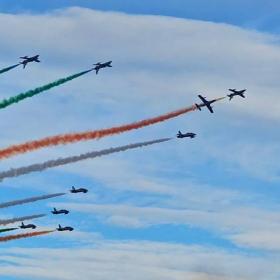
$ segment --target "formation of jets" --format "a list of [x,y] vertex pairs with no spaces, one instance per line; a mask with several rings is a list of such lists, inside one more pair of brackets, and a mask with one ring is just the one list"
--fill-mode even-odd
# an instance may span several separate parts
[[92,65],[96,66],[92,69],[96,71],[96,74],[98,74],[99,70],[103,68],[110,67],[112,67],[111,63],[113,62],[111,61],[107,61],[109,62],[105,62],[103,63],[99,62],[95,64]]
[[[205,107],[211,112],[209,113],[214,113],[213,109],[212,104],[219,100],[217,99],[209,100],[201,95],[198,96],[202,103],[199,104],[195,104],[196,108],[201,111],[201,107]],[[40,63],[39,55],[35,55],[30,57],[28,56],[23,56],[19,58],[23,60],[18,64],[22,64],[24,69],[29,62],[35,62]],[[91,70],[95,70],[96,74],[98,74],[100,69],[110,67],[112,67],[112,61],[105,62],[99,62],[92,65],[96,66]],[[245,98],[245,94],[246,89],[240,90],[232,89],[228,89],[231,93],[227,95],[231,101],[235,96],[239,96]],[[190,138],[192,139],[196,137],[196,134],[192,132],[183,133],[179,130],[177,134],[177,138]],[[65,215],[69,214],[69,210],[63,209],[57,210],[55,207],[51,212],[52,214],[57,215],[63,214]],[[69,192],[73,193],[86,193],[89,191],[84,188],[75,188],[73,185]],[[19,228],[24,229],[35,229],[37,225],[31,224],[25,224],[22,222]],[[70,226],[65,226],[63,227],[59,224],[57,231],[72,231],[75,229]]]
[[19,63],[22,64],[23,64],[23,68],[25,68],[27,64],[31,62],[35,62],[39,63],[40,62],[39,57],[39,55],[34,55],[36,56],[31,56],[33,57],[25,56],[19,58],[24,60]]

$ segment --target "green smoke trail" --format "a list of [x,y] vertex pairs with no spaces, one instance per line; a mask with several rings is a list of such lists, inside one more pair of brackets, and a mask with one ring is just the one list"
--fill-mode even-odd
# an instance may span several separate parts
[[17,64],[13,65],[9,67],[4,68],[0,70],[0,74],[4,73],[13,69],[20,65],[21,64]]
[[4,229],[0,229],[0,233],[11,231],[18,229],[19,228],[8,228]]
[[48,90],[54,87],[61,85],[65,83],[81,76],[93,70],[91,69],[66,77],[67,78],[63,78],[45,85],[23,93],[21,93],[15,96],[11,97],[7,99],[3,99],[0,103],[0,109],[2,109],[15,103],[17,103],[27,98],[32,97],[43,92]]

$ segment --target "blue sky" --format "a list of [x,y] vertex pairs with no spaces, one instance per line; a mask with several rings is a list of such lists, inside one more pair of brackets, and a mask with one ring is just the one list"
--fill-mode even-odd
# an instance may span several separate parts
[[[158,115],[197,102],[197,94],[202,93],[210,98],[224,96],[230,87],[247,88],[247,99],[223,100],[214,106],[215,114],[210,114],[206,111],[194,112],[170,121],[136,131],[95,141],[46,149],[6,160],[1,163],[1,171],[47,160],[115,146],[158,138],[175,136],[178,130],[195,132],[198,136],[193,140],[175,140],[165,143],[100,158],[1,181],[0,197],[2,202],[36,195],[66,191],[73,185],[88,187],[89,193],[85,195],[71,195],[1,210],[0,218],[46,213],[47,217],[32,221],[42,229],[54,229],[58,223],[74,226],[74,232],[3,243],[0,255],[0,275],[6,279],[89,279],[123,279],[134,274],[136,279],[247,279],[279,279],[280,240],[279,235],[279,145],[279,94],[280,85],[278,77],[280,57],[278,20],[280,4],[276,1],[185,1],[181,0],[151,1],[5,1],[0,3],[0,33],[2,37],[0,49],[0,64],[4,67],[14,64],[19,56],[40,52],[42,63],[29,65],[25,70],[17,68],[0,76],[1,99],[91,67],[92,63],[101,60],[113,60],[113,68],[104,70],[97,76],[91,73],[41,95],[2,110],[0,147],[50,135],[112,126]],[[53,217],[50,213],[52,207],[69,209],[71,213],[65,217]]]

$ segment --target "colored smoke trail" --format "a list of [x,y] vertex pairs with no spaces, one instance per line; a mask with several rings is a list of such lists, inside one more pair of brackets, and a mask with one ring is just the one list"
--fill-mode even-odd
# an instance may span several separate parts
[[26,216],[11,218],[11,219],[0,220],[0,225],[6,225],[11,224],[16,222],[20,222],[28,220],[32,220],[32,219],[44,217],[47,215],[45,214],[38,214],[34,215]]
[[127,150],[134,149],[142,147],[160,143],[168,141],[173,138],[165,138],[149,141],[136,143],[123,146],[96,151],[81,154],[77,156],[73,156],[46,161],[42,163],[33,164],[28,166],[8,170],[0,173],[0,180],[7,178],[16,177],[34,172],[42,171],[47,169],[80,161],[88,159],[92,159],[98,157],[120,152],[123,152]]
[[4,73],[13,69],[20,65],[21,64],[17,64],[13,65],[9,67],[4,68],[0,70],[0,74]]
[[0,209],[23,204],[34,202],[41,200],[49,199],[52,198],[64,195],[67,193],[55,193],[57,194],[52,194],[46,195],[36,196],[24,199],[11,201],[10,202],[0,203]]
[[4,100],[0,101],[0,109],[2,109],[15,103],[17,103],[27,98],[32,97],[43,92],[48,90],[54,87],[61,85],[65,83],[81,76],[93,70],[91,69],[66,77],[67,78],[63,78],[45,85],[23,93],[21,93],[15,96],[13,96],[7,99],[2,99]]
[[19,229],[17,228],[7,228],[5,229],[0,229],[0,233],[2,233],[15,230]]
[[24,238],[28,238],[37,236],[44,235],[54,232],[54,230],[51,230],[47,231],[39,231],[30,233],[26,233],[22,234],[12,235],[1,237],[0,238],[0,242],[5,242],[13,240],[15,240]]
[[32,141],[17,145],[10,146],[1,150],[0,151],[0,159],[7,158],[15,155],[29,152],[43,148],[63,144],[73,143],[81,141],[85,141],[95,139],[99,139],[108,136],[122,133],[136,129],[139,129],[145,127],[168,120],[193,111],[198,110],[194,104],[193,106],[185,108],[152,118],[128,124],[105,129],[90,131],[79,133],[74,133],[54,136],[45,138],[38,140]]

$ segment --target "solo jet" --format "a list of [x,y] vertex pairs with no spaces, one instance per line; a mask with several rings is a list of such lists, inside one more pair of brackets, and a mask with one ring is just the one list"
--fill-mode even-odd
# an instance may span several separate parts
[[60,223],[59,226],[57,229],[57,231],[73,231],[74,229],[74,228],[69,226],[63,227],[61,227]]
[[29,228],[34,229],[37,227],[33,224],[26,224],[26,225],[22,222],[20,226],[19,227],[19,228],[24,229],[28,229]]
[[196,134],[194,133],[189,132],[191,133],[184,133],[186,134],[181,133],[180,129],[177,134],[177,138],[184,138],[188,137],[191,138],[195,138],[196,136]]
[[19,58],[24,60],[23,61],[19,63],[22,64],[23,64],[23,68],[25,68],[27,64],[31,62],[35,62],[39,63],[40,62],[39,57],[39,55],[36,55],[31,57],[25,56]]
[[87,193],[88,191],[88,190],[84,188],[80,188],[76,189],[75,188],[73,185],[72,188],[70,191],[72,193],[78,193],[82,192],[83,193]]
[[244,92],[245,94],[246,89],[240,90],[233,89],[229,89],[229,91],[233,92],[232,93],[227,95],[229,98],[230,101],[234,96],[239,96],[243,98],[245,98]]
[[111,66],[112,61],[110,61],[103,63],[99,62],[95,64],[92,64],[96,66],[92,69],[96,71],[96,73],[97,75],[100,69],[108,67],[112,67],[112,64]]
[[69,212],[70,211],[63,209],[59,210],[58,211],[55,207],[53,211],[51,211],[54,215],[61,214],[68,214]]
[[201,101],[204,103],[200,104],[195,104],[197,109],[201,111],[201,107],[202,107],[206,106],[211,113],[214,113],[213,109],[211,105],[213,103],[217,101],[216,99],[208,101],[207,99],[206,101],[206,98],[200,95],[197,96],[201,99]]

